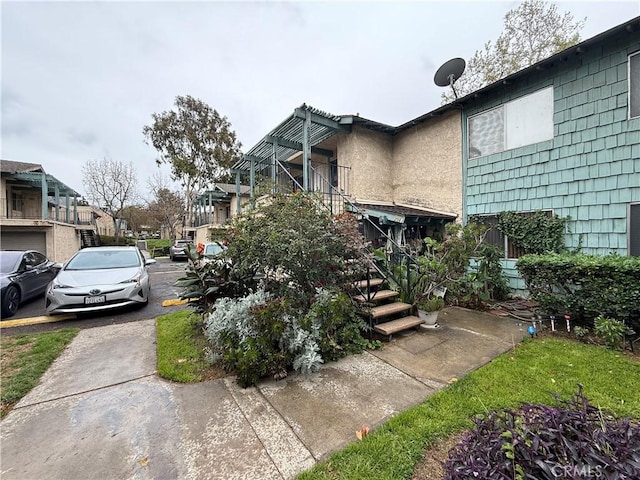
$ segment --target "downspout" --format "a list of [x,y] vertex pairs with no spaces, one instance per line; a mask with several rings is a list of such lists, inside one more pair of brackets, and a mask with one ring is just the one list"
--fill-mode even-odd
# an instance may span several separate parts
[[468,147],[467,122],[465,118],[465,113],[461,104],[460,106],[462,138],[462,156],[461,154],[462,162],[462,224],[467,225],[468,208],[467,201],[467,176],[468,154]]

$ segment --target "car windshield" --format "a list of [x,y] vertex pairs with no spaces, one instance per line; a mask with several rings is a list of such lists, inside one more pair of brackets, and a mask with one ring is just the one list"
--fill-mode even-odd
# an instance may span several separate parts
[[209,256],[215,256],[221,253],[224,249],[221,245],[217,244],[210,244],[205,247],[204,255]]
[[15,270],[17,264],[21,258],[23,252],[13,251],[2,251],[0,254],[0,273],[10,273]]
[[139,267],[141,263],[139,255],[135,251],[116,250],[112,251],[82,251],[77,254],[71,259],[64,270],[83,270],[106,269],[124,268]]

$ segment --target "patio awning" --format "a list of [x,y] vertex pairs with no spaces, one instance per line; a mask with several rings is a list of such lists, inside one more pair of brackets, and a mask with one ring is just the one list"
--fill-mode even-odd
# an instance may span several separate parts
[[[376,218],[382,224],[426,225],[435,222],[444,223],[456,220],[456,215],[439,212],[421,208],[402,205],[385,205],[373,204],[355,203],[354,205],[359,213],[363,213],[371,217]],[[352,206],[347,206],[347,210],[354,210]]]
[[308,131],[311,153],[320,155],[330,158],[334,156],[335,152],[315,146],[339,132],[350,132],[350,127],[353,121],[351,116],[345,118],[327,113],[304,104],[295,109],[293,113],[261,139],[256,145],[244,154],[242,159],[234,164],[233,171],[249,171],[253,160],[257,172],[272,165],[274,150],[278,161],[284,161],[293,155],[303,150],[305,120],[309,118],[309,127]]
[[14,179],[25,183],[35,188],[42,189],[43,185],[43,179],[46,184],[47,191],[47,195],[52,196],[56,196],[56,188],[58,194],[62,195],[75,196],[80,197],[81,194],[72,189],[52,175],[41,172],[20,172],[11,174],[8,178]]

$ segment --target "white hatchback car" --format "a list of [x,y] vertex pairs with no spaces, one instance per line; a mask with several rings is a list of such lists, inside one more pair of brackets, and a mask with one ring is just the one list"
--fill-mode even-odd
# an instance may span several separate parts
[[120,247],[91,247],[80,250],[65,264],[52,282],[48,285],[46,293],[46,314],[69,313],[77,313],[103,310],[131,305],[146,305],[149,299],[150,281],[147,266],[157,263],[154,259],[146,259],[137,247],[124,246]]

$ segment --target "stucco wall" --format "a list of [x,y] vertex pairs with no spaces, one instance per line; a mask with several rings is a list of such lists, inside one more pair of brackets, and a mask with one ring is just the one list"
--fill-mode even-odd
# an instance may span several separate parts
[[390,202],[393,198],[392,161],[393,150],[391,136],[375,132],[355,126],[349,135],[340,135],[337,141],[338,160],[339,164],[350,168],[350,196],[359,201],[365,200]]
[[393,144],[393,201],[398,204],[416,205],[441,211],[454,213],[461,217],[462,213],[462,170],[461,153],[462,145],[461,116],[459,112],[451,112],[443,117],[420,124],[394,137]]
[[470,159],[468,165],[467,209],[469,214],[494,214],[505,210],[524,211],[551,209],[561,217],[571,216],[567,246],[576,247],[582,235],[582,252],[602,255],[614,252],[627,255],[628,203],[640,200],[640,118],[628,119],[628,55],[639,50],[637,36],[626,33],[608,40],[605,45],[592,46],[583,54],[530,77],[503,90],[501,95],[475,104],[473,109],[465,110],[469,116],[552,84],[554,92],[554,139],[491,155]]
[[47,230],[47,252],[50,259],[57,262],[65,262],[76,252],[80,249],[80,235],[74,226],[53,222],[53,228]]

